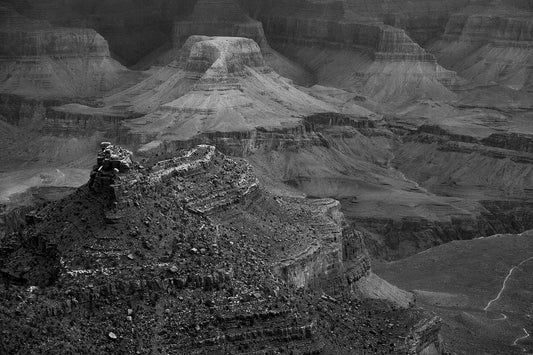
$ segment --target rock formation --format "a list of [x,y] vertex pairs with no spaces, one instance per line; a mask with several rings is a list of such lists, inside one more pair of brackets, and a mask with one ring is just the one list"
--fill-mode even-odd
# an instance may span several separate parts
[[103,35],[110,45],[114,57],[119,59],[125,65],[132,65],[136,63],[142,58],[171,40],[172,25],[176,17],[185,17],[191,10],[196,0],[156,0],[148,2],[134,3],[130,0],[115,0],[111,2],[104,2],[97,0],[70,0],[59,2],[52,0],[21,1],[15,0],[1,0],[14,8],[24,16],[48,21],[55,26],[64,27],[76,27],[91,28]]
[[0,92],[38,98],[84,97],[97,95],[109,90],[118,85],[121,81],[126,69],[110,57],[108,45],[104,38],[91,29],[60,28],[51,26],[48,22],[32,20],[23,17],[10,8],[0,6],[0,56],[2,63],[0,70]]
[[[190,37],[190,53],[186,61],[185,69],[189,78],[195,79],[194,85],[188,93],[163,105],[155,112],[143,117],[124,123],[133,134],[138,133],[153,140],[163,141],[158,133],[163,124],[166,128],[164,133],[166,141],[187,141],[202,133],[215,132],[250,132],[260,127],[266,129],[297,126],[300,121],[299,116],[306,113],[336,111],[333,107],[314,98],[293,87],[289,82],[266,67],[259,47],[253,40],[236,37],[200,37]],[[369,112],[361,108],[360,112]]]
[[373,21],[355,19],[351,16],[343,3],[327,4],[317,4],[309,2],[288,3],[282,2],[271,7],[260,14],[267,36],[272,45],[282,53],[311,69],[317,77],[319,84],[338,87],[361,93],[381,101],[404,102],[416,97],[430,97],[442,99],[451,99],[454,95],[445,87],[454,81],[454,73],[446,70],[436,63],[435,58],[408,37],[404,30]]
[[[502,1],[477,0],[421,1],[312,0],[152,1],[37,0],[30,2],[0,0],[10,5],[2,11],[0,55],[0,218],[0,273],[11,289],[0,289],[0,316],[12,330],[0,336],[0,352],[72,352],[71,343],[88,345],[77,352],[95,353],[134,352],[203,353],[209,352],[442,353],[439,338],[440,319],[412,308],[399,310],[413,302],[413,296],[382,279],[382,275],[416,293],[419,304],[438,313],[447,324],[443,336],[448,351],[472,353],[474,348],[504,352],[529,350],[523,329],[530,329],[520,310],[500,296],[483,315],[474,304],[494,291],[492,283],[514,267],[521,252],[507,252],[503,245],[480,243],[500,238],[475,239],[500,233],[520,233],[533,227],[532,181],[533,143],[530,67],[531,3],[524,0]],[[453,257],[458,247],[471,268],[494,265],[494,272],[481,280],[475,274],[440,274],[433,268],[448,262],[445,272],[456,270]],[[128,150],[106,145],[92,171],[94,150],[100,141],[117,141]],[[451,251],[444,258],[436,246],[443,244]],[[72,194],[70,189],[85,182],[91,173],[90,182]],[[516,266],[508,285],[521,278]],[[110,58],[134,65],[129,71]],[[130,151],[143,161],[130,162]],[[495,313],[499,302],[506,318]],[[397,260],[384,267],[379,260]],[[457,290],[464,279],[469,285]],[[59,340],[49,333],[65,335]]]
[[[1,341],[2,348],[9,352],[31,350],[44,336],[49,340],[42,350],[66,351],[74,346],[87,352],[143,352],[156,346],[163,351],[205,353],[216,351],[244,353],[267,351],[329,352],[369,350],[414,354],[440,351],[439,319],[418,309],[397,307],[386,301],[369,301],[357,295],[355,283],[369,277],[369,261],[360,236],[342,233],[342,216],[333,200],[308,201],[271,195],[261,188],[247,163],[227,158],[210,146],[199,146],[177,157],[143,166],[131,161],[128,152],[105,143],[90,183],[63,200],[34,212],[23,232],[3,239],[0,245],[2,285],[2,322],[7,326]],[[16,328],[29,326],[34,335],[31,341],[22,342]],[[19,317],[10,317],[15,308],[10,307],[17,297],[27,302],[15,309]],[[372,282],[377,286],[387,284],[380,280],[374,274]],[[203,205],[198,196],[211,196]],[[80,338],[78,331],[81,326],[85,330]],[[39,321],[28,323],[29,318]],[[45,325],[50,333],[44,334]]]
[[173,34],[173,45],[175,49],[180,48],[191,35],[246,37],[253,40],[259,45],[268,64],[281,75],[294,80],[300,84],[309,84],[313,79],[305,70],[281,55],[270,47],[264,34],[263,25],[258,21],[253,19],[244,13],[240,6],[233,0],[214,1],[212,0],[199,0],[196,4],[191,15],[187,19],[176,21],[174,25]]
[[449,19],[443,39],[431,46],[431,51],[435,53],[443,65],[457,71],[459,75],[479,85],[501,84],[516,90],[524,90],[531,91],[533,83],[531,68],[531,63],[533,43],[533,13],[512,7],[492,6],[485,7],[471,7],[455,14]]

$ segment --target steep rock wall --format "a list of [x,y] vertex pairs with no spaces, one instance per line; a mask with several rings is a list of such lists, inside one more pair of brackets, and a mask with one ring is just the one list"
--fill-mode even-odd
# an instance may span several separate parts
[[177,1],[169,0],[142,1],[118,0],[104,2],[100,1],[71,0],[65,1],[47,0],[25,1],[5,0],[25,15],[32,18],[47,20],[58,26],[79,27],[93,28],[104,36],[110,44],[113,54],[125,64],[134,64],[141,58],[171,39],[172,26],[175,16],[185,17],[190,12],[195,2],[194,0],[181,0]]
[[533,47],[533,28],[532,13],[515,8],[493,6],[491,7],[472,7],[451,16],[442,39],[431,46],[430,50],[437,56],[443,65],[456,71],[463,77],[481,85],[498,83],[514,89],[522,89],[530,91],[533,84],[533,75],[531,71],[531,62]]
[[109,49],[106,41],[92,29],[64,28],[52,27],[47,21],[36,21],[25,18],[9,7],[0,7],[0,16],[1,20],[0,31],[0,92],[35,97],[47,97],[51,98],[68,97],[83,97],[97,95],[118,85],[123,80],[122,76],[127,72],[124,68],[110,57]]
[[174,50],[181,48],[189,37],[194,35],[243,37],[251,39],[258,43],[267,63],[280,74],[302,85],[307,85],[314,81],[311,75],[305,69],[290,61],[269,46],[261,22],[253,19],[246,14],[238,3],[234,0],[215,1],[209,0],[201,0],[196,3],[192,12],[187,18],[178,20],[174,24],[172,38]]
[[352,16],[346,4],[342,3],[319,4],[302,1],[293,3],[276,3],[269,8],[257,13],[258,18],[262,21],[267,37],[275,49],[308,68],[315,74],[319,83],[358,92],[383,102],[401,102],[425,96],[447,100],[454,96],[445,86],[454,82],[454,73],[446,70],[436,63],[434,56],[427,52],[410,38],[404,30],[385,24],[379,20]]

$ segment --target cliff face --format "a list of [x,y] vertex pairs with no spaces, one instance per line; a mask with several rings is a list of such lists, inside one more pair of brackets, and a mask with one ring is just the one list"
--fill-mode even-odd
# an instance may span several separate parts
[[194,0],[182,0],[178,1],[164,0],[134,2],[130,0],[117,0],[110,2],[73,0],[59,2],[54,0],[21,1],[5,0],[24,15],[32,18],[50,21],[56,26],[79,27],[91,28],[102,34],[111,45],[113,54],[125,64],[131,65],[137,62],[141,58],[171,39],[172,25],[175,17],[179,16],[183,17],[190,13],[195,2]]
[[470,80],[479,85],[498,83],[514,89],[530,90],[532,85],[531,60],[531,53],[533,44],[533,27],[532,14],[516,8],[492,6],[481,8],[477,7],[469,8],[452,16],[447,24],[445,34],[442,40],[432,45],[431,51],[435,53],[441,63],[447,67],[457,70],[461,76]]
[[365,47],[372,51],[377,59],[390,59],[424,61],[435,61],[434,57],[411,40],[403,30],[390,26],[378,23],[362,23],[350,22],[342,18],[336,18],[324,19],[314,14],[308,17],[300,15],[295,11],[293,15],[285,9],[274,9],[262,15],[266,32],[274,42],[283,42],[309,44],[321,44],[327,46],[352,48]]
[[377,20],[351,15],[347,4],[341,3],[327,5],[308,2],[288,3],[275,3],[274,5],[257,14],[264,25],[266,35],[273,47],[311,70],[322,85],[338,87],[361,93],[379,101],[400,102],[425,96],[447,100],[453,98],[453,94],[444,86],[454,82],[454,73],[446,70],[436,63],[435,58],[412,40],[404,30],[387,25]]
[[189,16],[174,23],[173,34],[173,46],[175,50],[181,48],[188,38],[193,35],[246,37],[253,40],[259,45],[267,63],[270,66],[281,75],[291,79],[302,85],[310,84],[313,80],[312,76],[305,69],[290,61],[274,50],[269,45],[265,36],[261,22],[253,19],[247,15],[235,0],[214,1],[208,0],[201,0],[196,3],[192,12]]
[[[185,144],[206,134],[234,136],[256,136],[259,129],[269,131],[284,129],[302,130],[302,122],[299,115],[320,112],[335,112],[336,108],[305,93],[277,74],[265,65],[260,46],[248,38],[192,36],[184,47],[190,53],[184,55],[180,64],[183,68],[183,83],[189,82],[188,90],[175,99],[164,104],[146,116],[129,121],[124,124],[129,133],[125,133],[123,139],[131,139],[129,143],[146,144],[146,150],[157,148],[169,150],[175,144]],[[370,111],[354,106],[353,110],[363,115],[371,115]],[[163,133],[160,128],[163,124],[166,128]]]
[[[362,242],[356,235],[339,233],[342,216],[333,200],[308,201],[271,195],[259,186],[250,166],[245,162],[224,157],[213,147],[203,145],[167,160],[146,162],[146,167],[132,161],[129,151],[104,143],[89,183],[61,201],[35,211],[25,230],[0,241],[2,285],[9,284],[9,290],[0,289],[4,305],[12,303],[14,295],[25,295],[33,300],[18,310],[20,317],[5,317],[2,321],[10,326],[2,339],[2,346],[12,352],[34,350],[35,342],[19,342],[18,332],[10,332],[34,317],[40,321],[29,323],[36,335],[45,326],[52,325],[62,339],[47,335],[50,346],[62,352],[73,346],[95,352],[141,352],[157,346],[165,351],[203,353],[225,351],[248,353],[266,349],[277,352],[297,351],[301,352],[346,351],[353,347],[414,354],[441,347],[439,337],[425,329],[434,328],[435,319],[419,309],[400,309],[384,301],[366,301],[356,296],[348,285],[368,277],[369,266]],[[312,258],[300,257],[314,244],[321,246]],[[51,324],[53,319],[63,319],[70,327],[64,330],[61,322]],[[351,264],[350,275],[344,271],[344,262]],[[81,338],[76,333],[82,323],[85,330]],[[351,334],[345,334],[345,326],[350,326]],[[111,323],[108,314],[117,315]],[[143,336],[142,344],[133,340]],[[342,318],[342,326],[334,325]],[[331,260],[331,251],[338,255]],[[25,268],[28,262],[36,267]],[[278,266],[283,262],[286,272]]]
[[91,29],[57,28],[44,21],[35,21],[23,17],[10,8],[2,7],[0,11],[1,22],[0,31],[0,59],[2,64],[0,68],[0,91],[4,93],[35,97],[82,97],[100,94],[116,86],[123,80],[122,76],[127,70],[110,57],[109,48],[104,38]]

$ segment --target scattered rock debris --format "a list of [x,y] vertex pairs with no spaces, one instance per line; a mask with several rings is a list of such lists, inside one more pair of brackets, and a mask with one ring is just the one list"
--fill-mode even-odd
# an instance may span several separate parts
[[[0,339],[0,354],[32,353],[36,349],[44,353],[123,354],[151,353],[155,348],[161,353],[201,354],[208,353],[307,353],[402,354],[431,341],[438,333],[438,327],[418,327],[429,331],[411,339],[415,325],[432,318],[420,310],[399,308],[386,302],[359,299],[350,291],[349,280],[341,272],[325,277],[305,275],[295,266],[305,263],[314,268],[319,266],[309,256],[320,258],[322,248],[309,255],[309,244],[337,249],[341,231],[330,210],[336,206],[331,200],[310,202],[302,199],[275,197],[261,189],[247,162],[227,158],[209,146],[200,146],[169,161],[141,169],[124,150],[105,144],[103,152],[111,157],[110,166],[100,156],[89,183],[61,201],[46,206],[35,212],[43,218],[0,244],[0,269],[4,280],[0,285],[0,321],[3,330]],[[350,278],[363,277],[368,269],[364,253],[356,243],[348,243],[350,260],[360,260],[362,268]],[[306,287],[295,287],[295,280],[304,277],[307,281]],[[119,217],[111,224],[105,221],[110,212]],[[332,264],[328,270],[336,270],[342,264]],[[27,292],[29,285],[39,286]]]

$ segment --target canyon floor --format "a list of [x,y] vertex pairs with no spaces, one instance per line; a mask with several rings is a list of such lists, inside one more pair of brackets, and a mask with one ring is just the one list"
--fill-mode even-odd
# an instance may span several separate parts
[[[416,294],[417,300],[425,308],[430,309],[445,319],[444,335],[445,339],[455,339],[450,344],[450,350],[465,354],[476,352],[496,353],[531,352],[533,344],[528,334],[532,324],[531,305],[532,265],[533,257],[531,253],[533,233],[527,232],[517,235],[497,235],[486,238],[463,241],[454,241],[444,245],[432,248],[400,261],[374,263],[373,267],[376,273],[406,290],[411,290]],[[472,341],[472,337],[482,338],[482,343]]]

